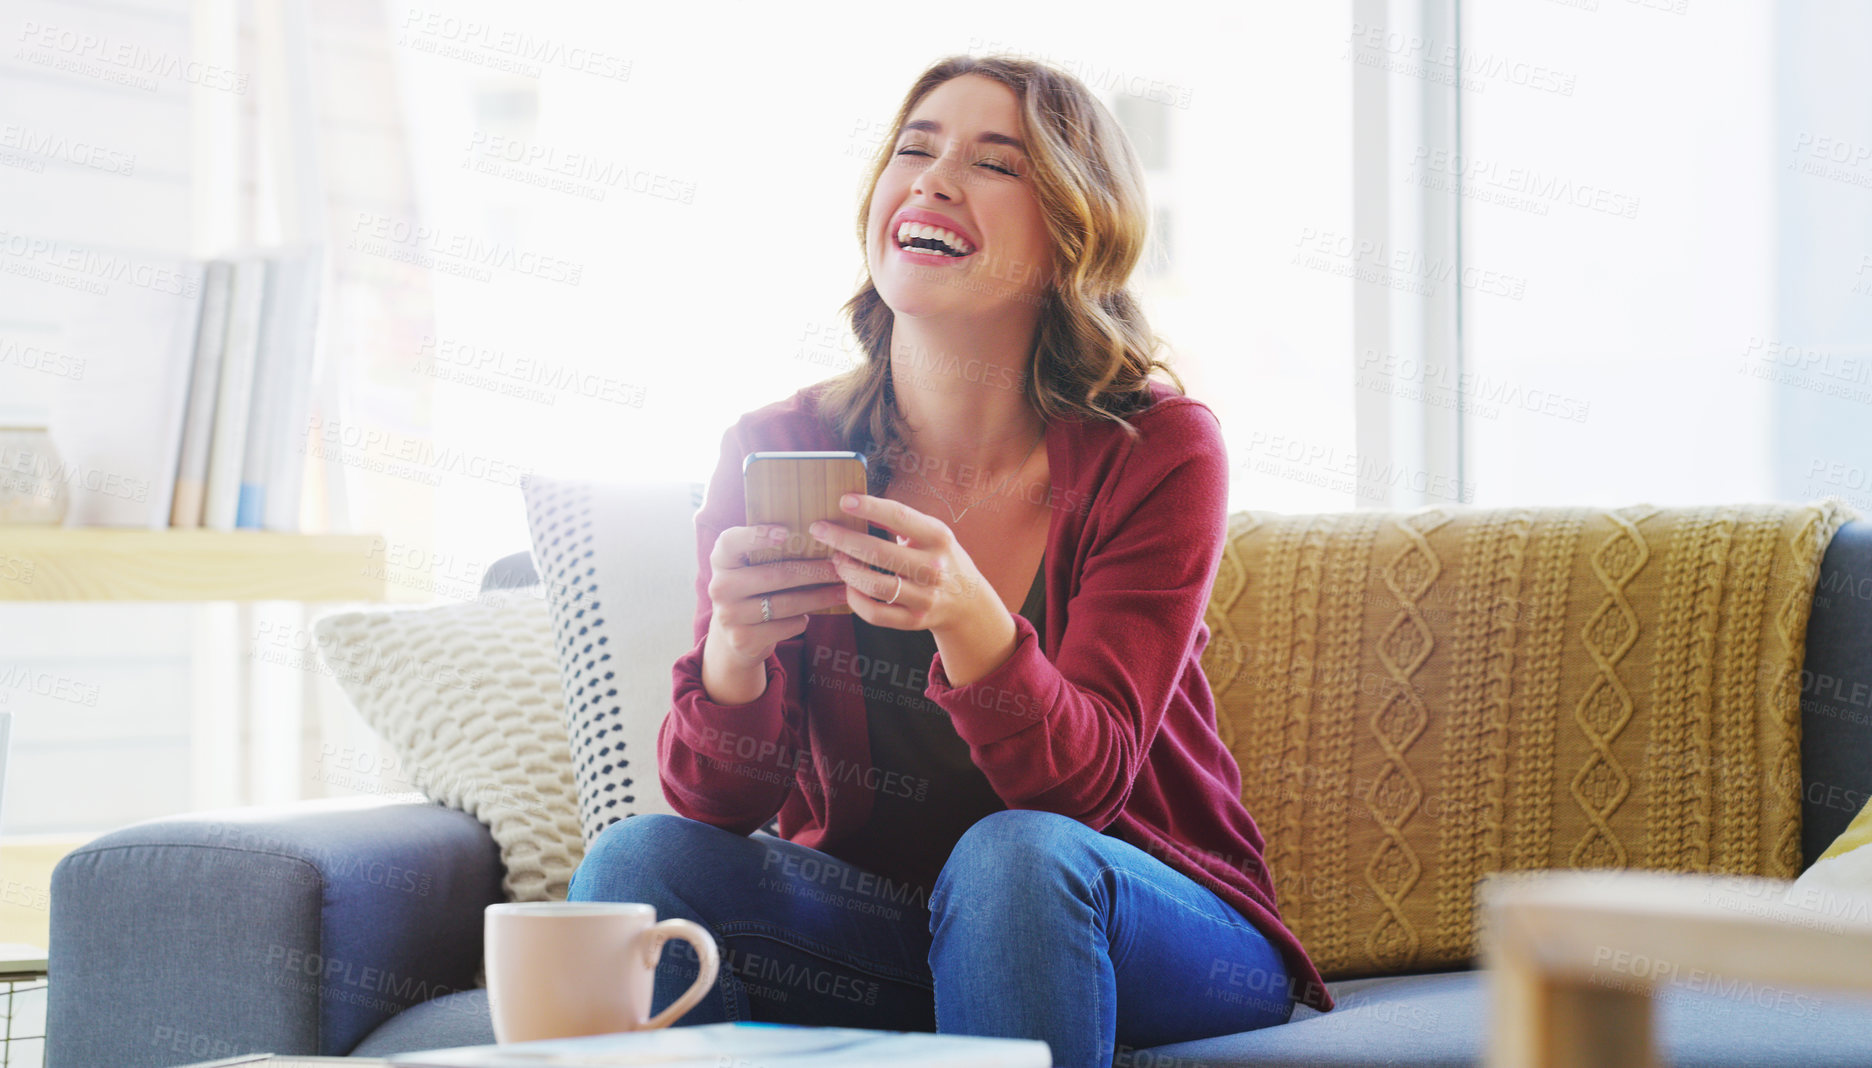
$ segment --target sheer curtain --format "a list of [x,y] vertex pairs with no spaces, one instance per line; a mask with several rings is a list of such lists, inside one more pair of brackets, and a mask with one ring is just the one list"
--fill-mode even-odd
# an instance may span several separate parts
[[[1343,52],[1350,12],[1337,6],[1285,5],[1233,10],[1202,34],[1123,33],[1141,17],[1134,5],[1096,4],[1067,20],[1002,4],[966,3],[931,21],[925,13],[852,3],[818,6],[809,25],[788,8],[734,3],[705,12],[670,6],[464,3],[433,9],[393,7],[387,29],[394,89],[372,112],[403,111],[420,229],[401,228],[403,210],[351,204],[335,230],[366,245],[354,267],[396,271],[417,262],[434,301],[435,331],[391,344],[381,381],[359,379],[358,390],[389,388],[397,359],[430,390],[429,444],[466,460],[434,481],[433,553],[458,577],[527,542],[513,478],[528,471],[619,479],[707,479],[732,418],[850,365],[857,352],[837,313],[864,265],[853,231],[862,173],[905,89],[926,64],[949,53],[1015,52],[1049,61],[1078,75],[1119,115],[1148,163],[1154,226],[1152,259],[1136,284],[1187,385],[1226,421],[1238,507],[1351,508],[1350,488],[1321,478],[1307,457],[1351,454],[1349,278],[1291,262],[1303,234],[1349,232],[1349,97]],[[1151,9],[1160,25],[1194,25],[1194,5]],[[396,413],[386,406],[358,414],[370,430]],[[373,505],[353,502],[353,521],[370,525]],[[1257,42],[1254,64],[1242,64],[1242,42]]]
[[1841,496],[1871,514],[1872,287],[1856,288],[1872,238],[1872,76],[1859,47],[1872,33],[1872,13],[1856,4],[1605,3],[1597,5],[1463,3],[1463,42],[1472,55],[1565,72],[1572,90],[1564,94],[1495,83],[1464,95],[1463,155],[1423,161],[1426,177],[1460,187],[1466,260],[1528,279],[1522,299],[1468,299],[1463,308],[1471,462],[1481,504],[1690,503]]

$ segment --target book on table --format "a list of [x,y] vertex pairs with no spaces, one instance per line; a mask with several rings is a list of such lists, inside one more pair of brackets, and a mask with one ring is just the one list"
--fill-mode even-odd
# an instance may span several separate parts
[[896,1068],[1050,1068],[1053,1062],[1046,1042],[927,1033],[815,1027],[740,1022],[487,1046],[466,1047],[393,1055],[387,1059],[396,1068],[602,1068],[642,1065],[755,1068],[856,1068],[863,1065]]

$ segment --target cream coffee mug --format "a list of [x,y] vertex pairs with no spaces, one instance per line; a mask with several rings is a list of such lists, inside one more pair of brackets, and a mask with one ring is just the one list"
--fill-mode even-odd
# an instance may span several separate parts
[[[656,922],[654,907],[646,904],[597,902],[500,903],[488,906],[485,915],[486,971],[493,1028],[498,1044],[660,1028],[672,1023],[706,996],[718,973],[718,951],[712,938],[702,926],[679,918]],[[654,973],[664,943],[674,937],[693,944],[702,965],[696,982],[662,1013],[650,1017]]]

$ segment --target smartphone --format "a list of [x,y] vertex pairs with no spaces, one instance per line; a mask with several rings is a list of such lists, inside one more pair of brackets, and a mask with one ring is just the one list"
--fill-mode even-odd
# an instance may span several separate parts
[[[808,528],[815,520],[824,520],[866,535],[869,527],[864,519],[846,512],[838,504],[843,493],[867,493],[867,464],[862,454],[848,451],[805,451],[797,452],[753,452],[744,457],[744,475],[747,525],[782,524],[790,531],[787,541],[771,548],[754,550],[747,554],[751,564],[793,559],[825,559],[831,555],[831,548],[810,534]],[[851,614],[850,606],[842,604],[815,610],[808,614]]]

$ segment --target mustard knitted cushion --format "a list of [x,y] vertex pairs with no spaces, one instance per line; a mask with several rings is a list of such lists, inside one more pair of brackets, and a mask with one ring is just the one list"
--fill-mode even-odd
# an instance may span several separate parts
[[1201,661],[1218,705],[1218,730],[1242,768],[1244,801],[1262,829],[1283,916],[1329,979],[1459,966],[1473,956],[1474,885],[1487,872],[1577,867],[1683,870],[1793,877],[1799,866],[1799,675],[1812,592],[1826,544],[1851,513],[1832,499],[1818,504],[1687,508],[1427,510],[1415,513],[1235,514],[1206,619],[1213,634]]

